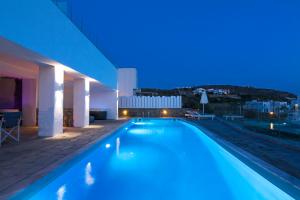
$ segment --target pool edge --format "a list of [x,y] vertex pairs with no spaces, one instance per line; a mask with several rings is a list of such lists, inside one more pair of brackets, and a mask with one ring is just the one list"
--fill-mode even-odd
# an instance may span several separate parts
[[193,126],[197,128],[222,147],[242,162],[251,168],[259,174],[268,180],[273,184],[288,194],[292,197],[296,199],[300,199],[300,180],[297,178],[270,164],[254,155],[231,143],[223,139],[211,131],[197,124],[192,121],[187,120],[183,118],[179,118],[180,120]]

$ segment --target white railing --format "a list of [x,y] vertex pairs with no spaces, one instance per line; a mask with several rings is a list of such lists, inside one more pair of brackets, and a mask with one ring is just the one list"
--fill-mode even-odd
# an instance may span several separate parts
[[182,97],[180,96],[130,96],[128,97],[119,97],[118,102],[119,108],[182,108]]

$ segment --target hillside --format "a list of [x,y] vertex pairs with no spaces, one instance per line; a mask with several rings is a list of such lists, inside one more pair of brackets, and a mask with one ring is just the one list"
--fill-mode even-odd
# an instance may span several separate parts
[[144,88],[140,89],[140,91],[137,91],[137,95],[156,96],[174,96],[179,95],[183,96],[184,107],[198,107],[200,96],[199,98],[199,94],[194,94],[196,93],[192,92],[199,88],[202,88],[206,90],[223,91],[228,91],[228,94],[223,94],[208,92],[207,91],[210,103],[235,103],[242,104],[246,101],[255,100],[261,100],[268,101],[266,100],[280,101],[284,101],[289,102],[293,99],[295,99],[298,97],[296,95],[288,92],[271,89],[260,88],[239,86],[227,85],[200,85],[202,86],[189,87],[172,89],[166,90],[167,89]]

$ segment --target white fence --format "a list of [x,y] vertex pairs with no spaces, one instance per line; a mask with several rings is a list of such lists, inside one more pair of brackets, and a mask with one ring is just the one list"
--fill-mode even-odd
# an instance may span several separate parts
[[119,97],[118,102],[119,108],[182,108],[182,97],[180,96],[131,96],[129,97]]

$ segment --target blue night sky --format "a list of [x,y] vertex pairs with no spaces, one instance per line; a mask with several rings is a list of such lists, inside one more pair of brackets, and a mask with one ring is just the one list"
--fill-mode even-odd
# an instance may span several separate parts
[[137,67],[139,76],[139,87],[173,88],[183,86],[191,86],[205,84],[227,84],[242,85],[272,88],[286,90],[300,94],[300,32],[300,1],[294,0],[184,0],[153,0],[149,1],[137,0],[71,0],[72,18],[82,30],[115,65],[121,67]]

